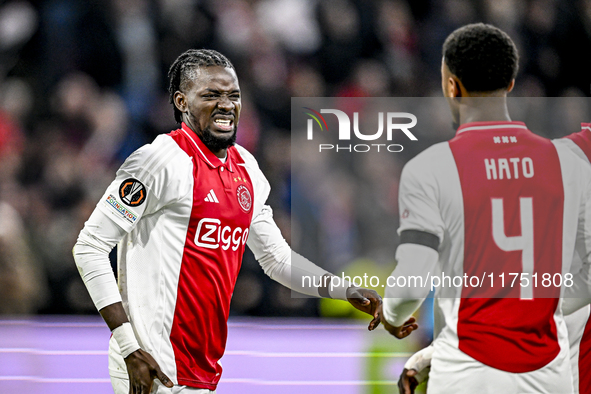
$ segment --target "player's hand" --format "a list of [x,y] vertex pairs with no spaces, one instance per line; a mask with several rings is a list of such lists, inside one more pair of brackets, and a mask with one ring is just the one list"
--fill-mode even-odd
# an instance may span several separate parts
[[399,393],[402,394],[414,394],[415,390],[419,383],[415,377],[418,373],[417,370],[404,368],[400,376],[398,383]]
[[399,339],[402,339],[410,335],[413,331],[418,329],[418,325],[414,317],[410,317],[402,326],[398,327],[394,326],[387,322],[380,310],[381,321],[387,331],[392,335]]
[[349,287],[346,292],[347,299],[355,308],[372,316],[373,318],[367,327],[370,331],[376,328],[380,322],[380,316],[378,311],[381,310],[382,300],[379,294],[373,290],[363,288]]
[[130,354],[125,360],[129,377],[129,394],[149,394],[152,388],[154,379],[157,378],[168,388],[172,388],[173,384],[169,378],[162,372],[159,366],[152,356],[146,352],[140,349]]

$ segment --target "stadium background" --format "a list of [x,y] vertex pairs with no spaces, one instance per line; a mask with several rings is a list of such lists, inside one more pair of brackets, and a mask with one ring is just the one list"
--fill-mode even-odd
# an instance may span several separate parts
[[[507,31],[516,42],[521,55],[519,76],[513,96],[589,96],[591,85],[591,0],[373,0],[211,0],[207,1],[183,0],[17,0],[0,2],[0,312],[8,321],[16,315],[97,315],[75,267],[70,251],[81,228],[122,161],[139,146],[176,127],[168,100],[166,71],[174,59],[187,48],[214,48],[227,55],[235,65],[243,93],[243,108],[237,140],[255,155],[273,187],[270,199],[278,225],[297,251],[305,247],[297,227],[290,226],[290,97],[339,96],[343,97],[440,96],[441,43],[450,32],[463,24],[480,21],[494,24]],[[232,314],[237,321],[246,316],[312,318],[322,316],[352,317],[349,309],[311,299],[292,299],[289,291],[269,280],[248,253],[234,295]],[[357,257],[366,257],[386,272],[391,269],[391,255],[359,256],[358,251],[372,242],[363,237],[372,215],[362,215],[338,222],[347,228],[334,228],[335,221],[320,222],[314,231],[348,241],[349,248],[331,247],[323,251],[321,265],[335,270],[355,268],[347,265]],[[319,217],[333,217],[335,205],[321,204],[313,207]],[[426,329],[404,352],[429,341],[428,319],[424,321]],[[358,179],[344,179],[351,189],[363,187]],[[557,130],[547,137],[558,137],[576,130]],[[367,165],[367,178],[371,180],[375,167]],[[395,204],[385,213],[397,218]],[[394,236],[389,248],[397,246]]]

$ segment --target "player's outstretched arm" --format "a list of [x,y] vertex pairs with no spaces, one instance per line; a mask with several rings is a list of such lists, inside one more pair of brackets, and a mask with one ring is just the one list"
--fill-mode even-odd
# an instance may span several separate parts
[[[386,293],[380,314],[384,328],[398,339],[405,338],[418,328],[416,321],[412,314],[418,309],[429,294],[430,288],[417,282],[413,287],[386,287]],[[424,277],[435,270],[439,256],[436,249],[416,243],[402,243],[396,251],[396,258],[398,264],[390,276],[392,278],[401,277]],[[404,241],[406,237],[403,231],[400,238]]]
[[[415,321],[410,320],[412,315],[420,306],[431,290],[427,279],[436,269],[439,257],[438,248],[445,232],[445,224],[442,220],[439,205],[438,181],[435,177],[431,167],[432,162],[424,152],[407,163],[402,171],[399,192],[400,227],[398,231],[400,238],[400,244],[396,251],[397,266],[388,278],[383,302],[382,323],[389,332],[399,338],[404,338],[416,329]],[[403,282],[407,285],[396,285]]]
[[173,384],[167,376],[163,374],[155,360],[147,353],[141,350],[122,304],[120,295],[108,257],[109,253],[117,242],[124,236],[125,232],[103,213],[96,208],[81,232],[73,251],[74,258],[80,274],[96,307],[107,324],[119,346],[127,366],[130,382],[130,393],[149,393],[153,383],[153,379],[157,378],[168,387],[173,387]]
[[262,210],[252,221],[247,244],[266,274],[274,280],[295,291],[310,296],[339,299],[350,302],[354,307],[366,313],[370,314],[373,318],[368,328],[372,331],[379,323],[378,309],[382,302],[381,298],[375,291],[368,289],[353,287],[349,283],[319,267],[292,250],[283,237],[272,216],[272,209],[268,206],[264,206]]
[[[429,293],[431,288],[426,284],[418,281],[411,286],[404,287],[394,286],[386,288],[383,306],[380,314],[383,325],[388,332],[400,339],[405,338],[419,327],[412,315],[420,306]],[[438,260],[438,254],[435,245],[425,246],[425,242],[421,243],[421,237],[437,238],[433,235],[416,231],[408,232],[404,230],[401,234],[401,245],[397,248],[396,257],[398,264],[392,273],[389,279],[401,276],[407,278],[411,277],[418,278],[426,277],[435,270]],[[396,280],[392,281],[388,280],[388,283],[396,283]]]

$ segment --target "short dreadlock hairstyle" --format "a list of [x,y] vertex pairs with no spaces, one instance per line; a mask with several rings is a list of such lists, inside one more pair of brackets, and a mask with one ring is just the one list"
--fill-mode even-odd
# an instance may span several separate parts
[[173,63],[170,68],[168,73],[169,81],[169,95],[170,103],[173,104],[175,121],[180,124],[182,120],[182,114],[174,105],[174,95],[176,91],[183,91],[186,87],[187,82],[195,78],[197,69],[202,67],[219,66],[234,69],[232,63],[223,55],[215,50],[201,49],[189,49],[180,55]]
[[462,83],[468,92],[490,92],[508,87],[517,74],[519,57],[515,44],[505,32],[489,24],[478,23],[467,25],[456,30],[447,37],[443,46],[443,54],[445,62],[449,69]]

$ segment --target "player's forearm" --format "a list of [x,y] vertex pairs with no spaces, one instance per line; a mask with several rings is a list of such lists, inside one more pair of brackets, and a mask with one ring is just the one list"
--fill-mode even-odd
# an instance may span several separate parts
[[346,300],[346,292],[350,284],[335,280],[326,280],[333,275],[321,268],[302,256],[292,251],[272,218],[272,209],[266,205],[260,214],[252,222],[247,244],[266,274],[279,283],[293,290],[306,295],[317,297],[328,297]]
[[121,301],[121,297],[119,291],[110,263],[108,256],[108,252],[94,245],[89,244],[84,239],[79,239],[73,250],[74,258],[79,272],[95,306],[99,310],[107,306]]
[[[386,287],[385,296],[383,300],[383,311],[384,317],[388,323],[396,327],[401,326],[420,306],[429,293],[430,287],[426,285],[419,280],[415,280],[413,287],[409,285],[404,287],[394,286]],[[399,245],[396,254],[396,258],[398,263],[396,269],[392,272],[391,277],[396,278],[400,276],[407,278],[425,278],[427,274],[435,269],[438,259],[438,252],[432,248],[421,245],[409,243]],[[399,281],[389,279],[389,284],[400,283]],[[410,283],[407,279],[404,283]]]
[[403,367],[409,370],[414,369],[419,373],[415,377],[418,383],[425,381],[428,376],[431,364],[434,348],[433,343],[427,347],[422,349],[411,356],[407,361]]
[[125,235],[125,231],[118,226],[107,216],[98,209],[95,209],[80,234],[76,244],[73,249],[74,258],[79,272],[96,307],[100,310],[110,305],[121,301],[121,297],[109,259],[109,254],[117,242]]
[[93,213],[82,230],[73,251],[75,261],[81,276],[95,305],[111,331],[115,340],[118,344],[122,355],[125,358],[140,348],[134,332],[122,304],[120,294],[108,256],[113,247],[125,234],[124,230],[97,209]]
[[401,327],[413,314],[421,305],[424,299],[387,298],[386,298],[383,299],[383,316],[389,324],[395,327]]
[[122,302],[117,302],[99,310],[99,312],[109,328],[112,331],[119,327],[123,324],[129,321],[126,313],[123,307]]
[[274,280],[283,285],[299,293],[316,297],[326,297],[346,300],[346,289],[351,285],[347,282],[343,283],[331,280],[332,274],[314,264],[304,257],[291,250],[287,244],[285,244],[285,250],[277,254],[270,253],[260,256],[258,260],[267,275]]
[[104,320],[113,334],[113,336],[119,347],[122,357],[126,358],[140,348],[140,346],[121,302],[118,302],[103,308],[99,311]]
[[287,260],[281,263],[282,269],[276,271],[273,279],[293,290],[308,295],[320,297],[347,300],[346,290],[352,285],[348,281],[344,281],[340,278],[321,268],[299,254],[289,249]]
[[120,348],[122,356],[126,357],[140,348],[121,301],[121,297],[116,282],[108,257],[109,244],[103,245],[83,230],[79,239],[73,250],[74,257],[81,276],[95,305],[111,331]]

